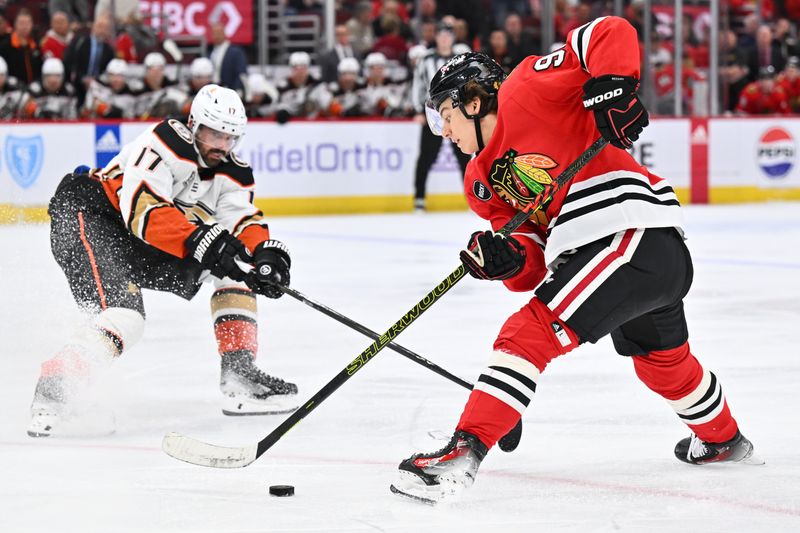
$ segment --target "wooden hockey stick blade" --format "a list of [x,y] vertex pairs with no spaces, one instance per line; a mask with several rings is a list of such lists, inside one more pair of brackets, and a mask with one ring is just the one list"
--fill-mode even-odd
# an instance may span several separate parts
[[162,443],[162,450],[171,457],[195,465],[218,468],[239,468],[248,466],[257,459],[257,445],[242,447],[226,447],[209,444],[187,436],[182,435],[176,432],[172,432],[164,436]]

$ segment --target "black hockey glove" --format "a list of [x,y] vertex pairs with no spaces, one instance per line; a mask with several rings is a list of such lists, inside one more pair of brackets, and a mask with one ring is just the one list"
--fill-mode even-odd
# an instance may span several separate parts
[[255,292],[270,298],[280,298],[284,293],[275,285],[288,286],[290,282],[290,271],[291,261],[288,249],[282,242],[275,240],[269,240],[257,245],[254,254],[255,267],[246,280],[247,285]]
[[479,231],[472,234],[466,250],[460,251],[460,258],[470,275],[478,279],[493,280],[503,280],[513,277],[521,271],[525,263],[526,252],[523,246],[513,237],[504,237],[491,231]]
[[596,78],[592,78],[584,84],[583,104],[585,108],[594,112],[596,124],[600,134],[614,146],[623,149],[628,149],[636,141],[643,130],[649,123],[649,117],[636,92],[639,82],[635,78],[616,75],[605,75]]
[[221,279],[227,277],[237,281],[244,281],[247,273],[236,263],[237,259],[246,263],[252,263],[252,258],[243,243],[218,224],[207,225],[203,223],[188,238],[185,243],[189,256],[198,261],[204,269],[210,270],[211,274]]

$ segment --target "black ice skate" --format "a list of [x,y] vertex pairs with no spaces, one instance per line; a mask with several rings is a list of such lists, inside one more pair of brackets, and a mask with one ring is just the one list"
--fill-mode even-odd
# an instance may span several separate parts
[[683,439],[678,442],[674,451],[675,455],[679,460],[691,464],[700,465],[719,462],[739,462],[749,464],[764,464],[764,461],[753,454],[754,447],[752,443],[738,431],[736,435],[728,441],[721,443],[706,443],[693,434],[689,437]]
[[281,379],[268,375],[256,366],[253,361],[254,357],[251,352],[244,350],[224,354],[221,359],[221,366],[220,389],[225,397],[222,410],[224,414],[230,416],[276,414],[292,412],[299,407],[298,390],[295,384],[286,382]]
[[398,480],[390,486],[392,492],[419,502],[433,505],[446,500],[451,501],[457,499],[464,490],[472,485],[477,474],[478,467],[488,451],[487,447],[474,435],[458,430],[447,445],[439,451],[427,454],[416,454],[400,463]]

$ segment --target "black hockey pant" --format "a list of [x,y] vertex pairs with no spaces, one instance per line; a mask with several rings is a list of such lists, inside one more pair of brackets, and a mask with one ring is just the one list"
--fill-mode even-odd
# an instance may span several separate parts
[[128,231],[119,212],[111,204],[99,182],[85,174],[68,174],[63,179],[49,205],[48,212],[51,218],[51,249],[54,257],[66,276],[76,302],[86,310],[98,312],[109,307],[120,307],[139,311],[144,317],[144,307],[140,288],[144,288],[173,293],[188,300],[196,294],[200,287],[197,281],[201,268],[192,261],[175,257],[151,246],[134,236]]

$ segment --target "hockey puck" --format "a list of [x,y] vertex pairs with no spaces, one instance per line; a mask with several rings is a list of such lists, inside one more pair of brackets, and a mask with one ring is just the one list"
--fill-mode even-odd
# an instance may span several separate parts
[[294,496],[295,492],[294,486],[288,485],[273,485],[269,487],[269,491],[270,495],[274,496],[283,497]]

